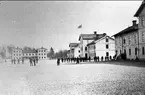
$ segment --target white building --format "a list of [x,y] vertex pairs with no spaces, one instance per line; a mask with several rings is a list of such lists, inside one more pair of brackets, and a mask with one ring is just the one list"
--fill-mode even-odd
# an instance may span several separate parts
[[36,57],[37,55],[37,50],[35,49],[27,49],[23,50],[23,57],[25,58]]
[[23,54],[22,50],[23,51],[22,49],[17,47],[18,48],[14,48],[12,51],[12,59],[20,59],[21,61]]
[[69,58],[80,57],[80,50],[79,43],[70,43],[69,46],[70,47]]
[[80,44],[80,57],[84,57],[88,58],[88,49],[87,44],[88,44],[95,40],[96,38],[101,37],[106,33],[101,34],[97,34],[95,31],[94,34],[80,34],[79,38]]
[[93,41],[89,44],[88,43],[89,51],[89,55],[92,59],[94,56],[98,56],[99,58],[104,57],[102,58],[109,57],[110,57],[111,55],[112,59],[115,54],[115,43],[114,39],[106,35],[105,35],[101,37],[100,37],[97,39]]
[[47,54],[48,54],[48,50],[46,48],[40,47],[42,48],[37,49],[37,53],[38,59],[48,59]]

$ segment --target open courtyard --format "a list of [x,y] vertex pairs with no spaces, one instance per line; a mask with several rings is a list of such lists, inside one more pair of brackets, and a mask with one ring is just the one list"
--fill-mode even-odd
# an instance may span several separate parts
[[63,63],[59,66],[56,65],[56,60],[42,60],[35,66],[30,66],[29,62],[24,61],[26,62],[23,64],[12,64],[9,62],[0,64],[0,95],[144,95],[145,93],[145,68],[143,67],[131,66],[119,65],[103,63],[90,63],[92,64],[85,63],[81,64],[69,63]]

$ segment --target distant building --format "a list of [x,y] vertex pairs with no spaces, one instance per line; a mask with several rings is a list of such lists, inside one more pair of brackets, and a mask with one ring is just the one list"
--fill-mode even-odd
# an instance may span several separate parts
[[38,59],[48,59],[47,56],[48,50],[46,48],[42,47],[38,49],[37,50]]
[[139,45],[137,49],[139,53],[138,54],[138,58],[141,59],[145,60],[145,0],[143,0],[142,4],[141,5],[137,11],[134,16],[138,18],[139,22],[138,27],[138,31],[139,41]]
[[23,57],[25,58],[36,57],[37,55],[37,50],[36,49],[32,49],[28,48],[28,49],[23,50]]
[[80,53],[79,43],[70,43],[69,45],[70,49],[69,54],[69,58],[79,57]]
[[126,28],[118,33],[114,35],[115,39],[115,49],[117,56],[121,55],[122,54],[126,54],[126,58],[129,59],[137,59],[135,58],[139,57],[139,42],[138,27],[138,23],[137,25],[135,20],[134,19],[132,26],[131,26],[127,28]]
[[89,58],[90,56],[92,60],[95,56],[98,56],[99,58],[104,57],[102,58],[109,57],[110,57],[111,55],[112,59],[115,54],[115,43],[114,39],[104,34],[104,35],[97,38],[86,46],[88,46],[88,52]]
[[22,50],[23,51],[22,49],[17,47],[18,48],[14,48],[12,52],[12,59],[20,59],[21,61],[23,54]]
[[95,40],[96,38],[101,37],[105,34],[97,34],[97,32],[94,32],[94,34],[80,34],[79,38],[80,44],[80,57],[84,57],[88,58],[88,49],[87,44],[88,44]]
[[23,49],[19,48],[14,48],[12,52],[12,59],[18,59],[27,58],[34,57],[38,57],[38,59],[47,59],[47,53],[48,53],[47,49],[42,47],[43,48],[36,49],[32,48],[34,49],[28,48]]

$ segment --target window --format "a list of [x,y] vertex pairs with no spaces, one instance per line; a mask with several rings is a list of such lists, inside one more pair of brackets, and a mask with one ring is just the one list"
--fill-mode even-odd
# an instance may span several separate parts
[[126,40],[124,38],[123,41],[124,45],[126,42]]
[[134,42],[136,45],[137,42],[136,37],[136,33],[134,36]]
[[106,56],[109,56],[109,52],[106,52]]
[[106,49],[110,48],[109,47],[108,43],[106,46]]
[[80,50],[77,51],[80,53]]
[[144,55],[145,54],[144,47],[142,47],[142,55]]
[[109,42],[108,38],[106,38],[106,42]]
[[130,36],[128,36],[128,43],[130,46],[131,41]]
[[131,55],[131,49],[129,49],[129,55]]
[[137,55],[137,48],[135,48],[135,55]]
[[142,30],[142,41],[143,43],[145,39],[144,38],[144,32]]
[[141,26],[144,26],[144,17],[141,17]]
[[85,51],[87,51],[87,47],[85,47]]

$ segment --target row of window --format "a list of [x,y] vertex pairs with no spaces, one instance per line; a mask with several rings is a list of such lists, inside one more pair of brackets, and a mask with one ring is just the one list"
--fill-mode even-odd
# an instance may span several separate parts
[[[137,43],[137,39],[136,35],[132,35],[134,36],[134,43],[136,44]],[[132,37],[128,36],[128,43],[130,46],[131,42],[131,38]],[[126,44],[126,39],[124,37],[123,42],[123,44]]]
[[[106,45],[106,49],[109,49],[109,45],[107,43]],[[85,51],[87,51],[87,47],[85,47]]]
[[38,52],[46,52],[46,50],[38,50]]
[[39,59],[45,59],[47,57],[39,57]]
[[[145,48],[143,46],[142,49],[142,55],[145,55]],[[134,51],[135,51],[135,55],[137,55],[138,48],[135,48]],[[129,49],[129,55],[131,55],[131,51],[133,50]],[[124,53],[126,53],[126,50],[124,48]],[[120,49],[120,53],[121,55],[121,51]]]
[[[28,56],[29,55],[30,56],[34,56],[38,54],[36,54],[23,54],[24,57],[25,55]],[[16,55],[17,56],[21,56],[21,54],[14,54],[14,57]],[[47,55],[45,54],[39,54],[40,55]]]

